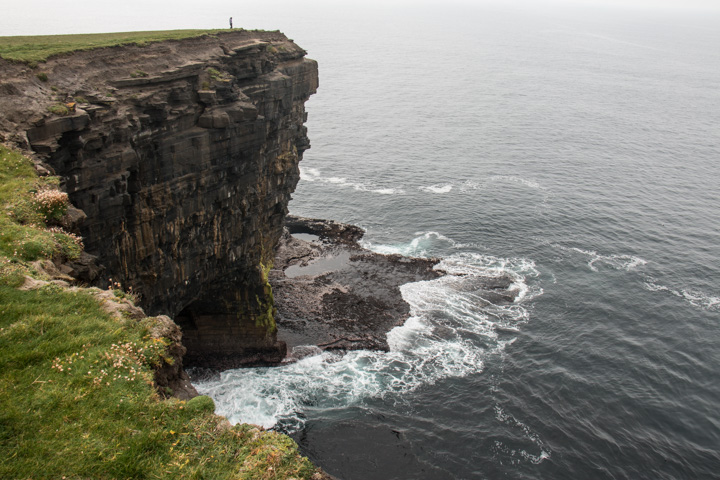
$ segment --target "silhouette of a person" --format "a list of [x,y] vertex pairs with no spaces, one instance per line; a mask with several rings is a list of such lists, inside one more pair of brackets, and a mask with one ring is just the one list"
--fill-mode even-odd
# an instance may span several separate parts
[[232,17],[230,17],[229,20],[230,29],[234,28],[233,27]]

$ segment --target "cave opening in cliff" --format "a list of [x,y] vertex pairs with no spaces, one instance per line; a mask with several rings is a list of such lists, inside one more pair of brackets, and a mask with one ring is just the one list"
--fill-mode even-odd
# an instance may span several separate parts
[[198,328],[196,322],[196,316],[193,311],[191,304],[184,308],[175,316],[174,320],[177,325],[181,327],[183,333],[191,331],[197,332]]

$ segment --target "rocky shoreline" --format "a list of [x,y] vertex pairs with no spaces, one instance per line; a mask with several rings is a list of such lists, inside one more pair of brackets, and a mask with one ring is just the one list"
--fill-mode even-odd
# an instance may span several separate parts
[[[269,275],[277,311],[278,340],[286,342],[288,347],[288,362],[322,350],[388,350],[387,334],[391,329],[404,323],[410,315],[410,306],[403,300],[400,287],[407,283],[435,279],[448,274],[437,267],[441,259],[433,258],[416,258],[375,253],[364,248],[358,243],[365,232],[360,228],[331,221],[288,216],[285,231],[278,246],[274,266]],[[483,279],[482,287],[494,303],[511,303],[518,293],[510,288],[514,280],[508,276]]]

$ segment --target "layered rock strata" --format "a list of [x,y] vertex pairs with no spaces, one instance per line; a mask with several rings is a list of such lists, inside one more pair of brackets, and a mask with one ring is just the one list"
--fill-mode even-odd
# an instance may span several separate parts
[[187,363],[225,368],[252,362],[277,362],[285,356],[285,344],[277,341],[273,298],[267,277],[283,227],[288,201],[299,179],[298,163],[308,146],[304,103],[318,86],[317,63],[304,57],[306,52],[279,32],[237,32],[152,44],[97,49],[51,59],[35,70],[25,65],[0,61],[2,69],[0,139],[30,150],[64,180],[62,185],[80,212],[75,211],[76,229],[84,238],[86,252],[97,258],[95,265],[87,254],[67,272],[105,288],[108,282],[117,283],[139,295],[148,314],[169,314],[182,327]]

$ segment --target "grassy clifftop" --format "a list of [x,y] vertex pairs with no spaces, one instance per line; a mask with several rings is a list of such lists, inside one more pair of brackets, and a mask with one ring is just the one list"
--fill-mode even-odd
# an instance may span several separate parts
[[142,44],[167,40],[175,40],[216,34],[227,30],[200,30],[193,29],[185,30],[105,33],[95,34],[49,35],[39,36],[8,36],[0,37],[0,57],[13,61],[34,62],[44,61],[55,55],[81,50],[130,44]]
[[215,415],[212,399],[201,396],[188,401],[161,400],[153,387],[153,368],[166,354],[166,342],[149,334],[156,321],[153,317],[138,321],[126,315],[112,314],[104,306],[125,294],[108,294],[97,289],[74,288],[39,280],[32,290],[18,289],[27,276],[43,277],[32,261],[76,254],[78,250],[63,246],[64,238],[78,248],[77,240],[58,229],[51,231],[46,224],[62,211],[47,211],[39,193],[52,190],[53,179],[38,179],[29,159],[0,145],[0,478],[17,479],[65,478],[240,479],[322,479],[326,476],[298,453],[296,444],[288,437],[247,425],[232,426],[222,417]]

